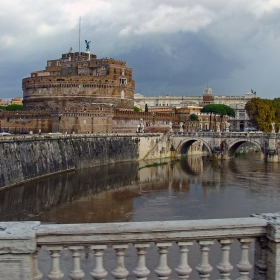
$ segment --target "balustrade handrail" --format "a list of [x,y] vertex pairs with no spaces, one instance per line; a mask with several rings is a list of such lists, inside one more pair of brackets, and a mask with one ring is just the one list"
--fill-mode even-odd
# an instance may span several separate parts
[[267,223],[264,219],[252,218],[211,219],[204,220],[169,221],[159,222],[143,222],[121,223],[99,224],[54,224],[40,225],[36,231],[37,241],[37,245],[46,245],[50,244],[55,245],[84,244],[101,244],[147,242],[172,241],[210,239],[219,239],[232,237],[236,238],[251,237],[258,237],[265,236]]

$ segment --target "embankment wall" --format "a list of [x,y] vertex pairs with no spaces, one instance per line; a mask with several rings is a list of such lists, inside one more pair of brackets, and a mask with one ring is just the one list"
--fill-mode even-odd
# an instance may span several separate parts
[[[21,137],[12,137],[0,139],[0,188],[8,187],[14,185],[38,178],[61,172],[117,162],[130,161],[142,159],[156,146],[158,141],[162,138],[162,135],[156,135],[138,134],[132,135],[125,134],[121,135],[48,135]],[[151,158],[165,157],[170,155],[154,153]]]

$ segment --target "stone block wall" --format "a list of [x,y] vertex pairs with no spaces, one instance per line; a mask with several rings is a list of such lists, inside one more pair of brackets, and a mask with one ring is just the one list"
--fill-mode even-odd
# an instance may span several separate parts
[[131,136],[95,136],[91,135],[81,136],[67,136],[57,137],[51,136],[31,137],[24,139],[18,139],[10,140],[6,139],[0,140],[0,188],[9,186],[32,179],[64,171],[123,161],[139,160],[138,142]]

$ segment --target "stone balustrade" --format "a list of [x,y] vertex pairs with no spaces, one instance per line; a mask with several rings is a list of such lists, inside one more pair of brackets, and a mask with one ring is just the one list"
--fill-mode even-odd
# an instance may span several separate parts
[[[213,279],[212,272],[215,267],[220,279],[232,279],[231,274],[234,268],[238,273],[237,279],[280,279],[280,225],[279,221],[280,213],[271,214],[253,215],[255,217],[241,218],[178,221],[93,224],[40,224],[40,222],[0,222],[0,263],[1,279],[143,279]],[[90,271],[83,271],[81,267],[81,255],[86,252],[93,254]],[[200,256],[197,264],[191,267],[188,261],[189,250],[199,244],[198,252]],[[66,249],[69,253],[68,262],[71,262],[72,271],[63,271],[61,255]],[[214,264],[209,251],[213,249],[217,250],[213,243],[217,243],[221,246],[215,254],[219,256],[220,262]],[[232,263],[231,245],[237,240],[240,245],[238,251],[234,253],[238,263]],[[250,263],[249,258],[250,245],[255,250],[255,261]],[[158,249],[157,257],[149,258],[151,247]],[[45,260],[41,257],[38,265],[38,255],[42,250],[49,251],[50,255],[44,254]],[[50,268],[49,272],[43,274],[37,267],[46,267],[49,263]],[[179,251],[173,250],[172,257],[168,258],[168,252],[171,247],[177,246]],[[106,261],[113,262],[114,267],[108,271],[106,267]],[[134,258],[135,262],[133,267],[131,261],[126,267],[126,262]],[[169,265],[170,261],[175,262],[175,266]],[[108,256],[104,262],[104,252]],[[109,257],[106,248],[110,248]],[[190,276],[192,271],[197,276]]]

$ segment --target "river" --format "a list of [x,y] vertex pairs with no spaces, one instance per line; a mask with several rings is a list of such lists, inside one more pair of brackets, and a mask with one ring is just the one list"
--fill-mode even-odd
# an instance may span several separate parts
[[209,161],[206,157],[192,156],[178,160],[165,159],[161,161],[120,163],[74,171],[30,182],[20,186],[0,191],[0,219],[4,221],[37,220],[48,223],[86,223],[171,220],[241,217],[247,217],[254,213],[278,212],[280,196],[280,176],[278,163],[265,163],[260,152],[250,152],[232,160],[222,161]]
[[[207,157],[191,156],[177,160],[166,159],[155,161],[128,162],[90,168],[68,172],[27,183],[20,186],[0,191],[0,220],[5,221],[39,220],[43,223],[84,223],[154,221],[241,217],[248,217],[253,213],[279,212],[280,190],[280,184],[279,163],[265,163],[261,152],[251,151],[236,158],[225,161],[209,161]],[[198,264],[200,257],[198,245],[194,244],[190,251],[190,263],[193,268],[193,272],[189,279],[198,279],[194,267]],[[41,250],[39,256],[39,268],[46,276],[50,268],[50,258],[45,250]],[[83,252],[81,262],[83,270],[88,273],[91,269],[94,259],[92,253]],[[149,279],[156,279],[153,269],[157,259],[156,250],[147,253],[147,264],[151,272]],[[174,268],[178,263],[178,249],[175,245],[170,248],[168,263]],[[71,256],[69,252],[63,250],[61,260],[67,275],[71,269]],[[130,246],[128,253],[129,257],[126,265],[130,271],[135,267],[136,257],[135,250]],[[236,240],[233,245],[231,259],[233,265],[240,261],[239,244]],[[116,264],[107,251],[104,257],[105,267],[108,271],[112,270]],[[214,268],[220,259],[217,241],[214,246],[217,249],[210,253]],[[214,269],[210,279],[218,278],[218,272]],[[250,262],[253,263],[253,246],[250,248]],[[231,277],[237,277],[238,272],[235,268],[232,272]],[[169,279],[178,279],[174,271]],[[134,279],[131,272],[127,279]]]

